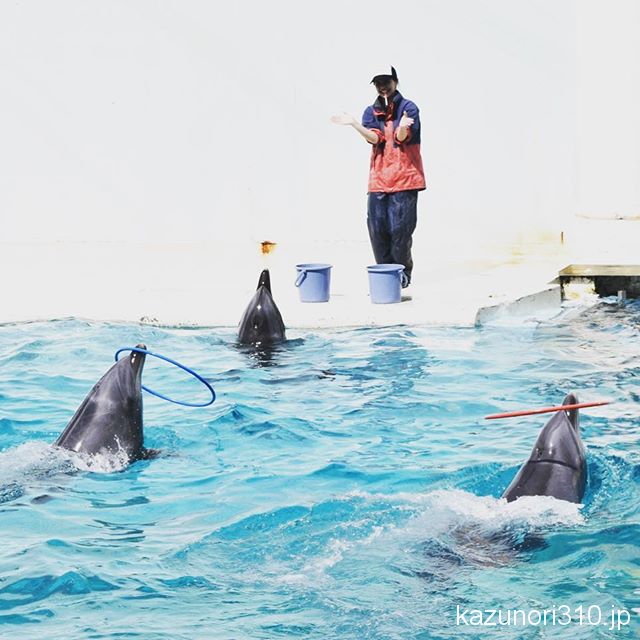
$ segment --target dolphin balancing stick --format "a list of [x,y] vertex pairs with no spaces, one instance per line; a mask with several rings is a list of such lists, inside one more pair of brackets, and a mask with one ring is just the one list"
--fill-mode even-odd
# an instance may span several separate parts
[[553,412],[565,410],[565,411],[590,407],[606,405],[610,403],[610,401],[598,401],[596,402],[589,402],[557,406],[538,409],[525,410],[503,413],[488,415],[483,419],[497,419],[523,416]]

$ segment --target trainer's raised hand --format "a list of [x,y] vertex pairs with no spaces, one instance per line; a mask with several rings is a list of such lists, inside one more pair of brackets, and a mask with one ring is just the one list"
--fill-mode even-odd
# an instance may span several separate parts
[[404,111],[399,123],[400,128],[401,127],[408,127],[414,124],[414,119],[408,116],[406,111]]
[[357,123],[356,119],[351,115],[345,112],[341,114],[335,115],[330,118],[331,122],[335,124],[344,125],[353,125]]
[[377,133],[367,129],[357,120],[350,114],[344,112],[341,114],[332,116],[330,119],[332,123],[342,125],[349,125],[354,128],[357,132],[371,144],[377,144],[379,141],[379,137]]

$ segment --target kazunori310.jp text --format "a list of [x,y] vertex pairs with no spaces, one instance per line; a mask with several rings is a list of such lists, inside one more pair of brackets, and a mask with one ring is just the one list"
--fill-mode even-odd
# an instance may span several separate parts
[[620,630],[631,623],[631,615],[628,610],[614,606],[601,606],[593,604],[574,607],[563,605],[554,606],[548,609],[481,609],[456,607],[456,625],[461,626],[487,627],[510,626],[549,626],[605,626],[610,630]]

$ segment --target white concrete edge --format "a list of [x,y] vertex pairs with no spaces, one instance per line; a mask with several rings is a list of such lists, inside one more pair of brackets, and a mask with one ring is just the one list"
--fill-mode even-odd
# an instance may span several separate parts
[[548,288],[516,299],[491,306],[479,308],[476,315],[475,326],[507,323],[515,321],[533,321],[548,320],[561,313],[561,286],[553,286]]

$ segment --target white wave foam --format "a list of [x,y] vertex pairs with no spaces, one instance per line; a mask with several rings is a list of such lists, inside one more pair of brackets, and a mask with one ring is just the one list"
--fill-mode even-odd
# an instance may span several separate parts
[[576,526],[584,523],[580,505],[546,496],[523,497],[513,502],[508,502],[503,498],[496,498],[489,496],[479,496],[460,490],[437,490],[431,492],[421,493],[375,494],[359,491],[355,491],[345,495],[344,499],[358,498],[373,503],[379,502],[392,503],[396,508],[412,512],[413,516],[402,529],[405,535],[418,540],[428,538],[439,538],[455,529],[466,527],[476,528],[488,535],[507,530],[533,531],[556,526]]
[[129,455],[121,448],[115,452],[110,452],[104,451],[94,454],[90,454],[71,452],[66,452],[78,471],[87,471],[95,473],[110,473],[120,471],[127,467],[130,462]]
[[309,560],[297,571],[288,571],[283,567],[279,567],[279,570],[274,572],[274,579],[278,582],[290,585],[311,586],[330,579],[326,572],[344,559],[345,554],[355,547],[362,547],[370,545],[376,540],[382,536],[385,530],[384,526],[374,526],[372,532],[362,540],[348,540],[333,538],[326,545],[325,553]]
[[326,549],[327,553],[310,559],[298,571],[291,571],[289,567],[278,566],[274,572],[274,578],[277,582],[289,585],[310,586],[329,579],[326,572],[342,560],[346,551],[352,546],[352,543],[338,539],[332,539],[327,545]]
[[62,450],[41,441],[31,441],[0,453],[0,482],[5,483],[49,472],[70,472],[74,470],[74,466]]
[[81,471],[89,471],[95,473],[110,473],[124,469],[130,461],[125,451],[121,449],[116,452],[104,452],[93,455],[73,452],[41,441],[31,441],[0,453],[0,486],[13,488],[11,495],[19,496],[29,487],[46,478],[59,474],[71,474]]

